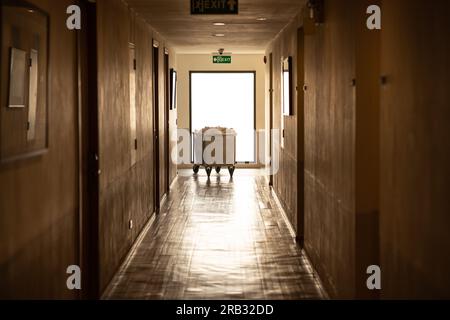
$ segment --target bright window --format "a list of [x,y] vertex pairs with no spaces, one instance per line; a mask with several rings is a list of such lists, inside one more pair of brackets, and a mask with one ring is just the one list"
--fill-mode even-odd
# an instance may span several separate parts
[[205,127],[219,127],[232,128],[237,132],[236,151],[236,161],[242,163],[246,162],[255,163],[255,72],[191,72],[191,128],[193,132],[201,129]]

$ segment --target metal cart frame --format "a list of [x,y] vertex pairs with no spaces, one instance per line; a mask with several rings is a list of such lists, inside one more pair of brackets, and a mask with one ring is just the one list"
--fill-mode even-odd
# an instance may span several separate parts
[[[220,127],[212,128],[207,127],[193,133],[194,153],[194,161],[193,170],[196,175],[199,172],[201,167],[204,167],[209,178],[214,168],[219,175],[223,167],[227,167],[232,179],[236,168],[236,133],[233,129],[221,128]],[[221,140],[222,152],[223,157],[219,159],[215,159],[216,161],[208,163],[207,159],[204,159],[205,150],[211,143],[215,142],[219,136]],[[215,157],[216,153],[214,149],[212,156]]]

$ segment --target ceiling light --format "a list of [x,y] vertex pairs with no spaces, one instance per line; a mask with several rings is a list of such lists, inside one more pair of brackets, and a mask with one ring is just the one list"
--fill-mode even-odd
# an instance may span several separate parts
[[221,22],[217,22],[212,25],[216,26],[225,26],[225,23]]
[[217,33],[218,34],[213,34],[214,37],[225,37],[225,34]]
[[260,18],[255,19],[258,21],[265,21],[268,19],[264,17],[260,17]]

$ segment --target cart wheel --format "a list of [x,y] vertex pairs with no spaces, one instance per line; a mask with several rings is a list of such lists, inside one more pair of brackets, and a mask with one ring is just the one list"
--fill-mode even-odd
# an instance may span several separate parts
[[194,166],[193,169],[194,173],[197,174],[198,174],[200,167],[198,166]]
[[235,171],[235,166],[230,166],[228,169],[231,177],[232,179]]
[[216,167],[216,169],[215,169],[218,175],[220,173],[221,169],[221,167]]
[[212,168],[213,167],[206,167],[206,169],[205,167],[208,178],[211,176]]

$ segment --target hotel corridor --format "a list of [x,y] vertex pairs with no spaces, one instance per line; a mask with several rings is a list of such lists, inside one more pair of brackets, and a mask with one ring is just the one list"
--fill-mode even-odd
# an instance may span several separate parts
[[319,299],[321,305],[333,300],[385,300],[450,299],[450,0],[0,0],[0,300],[57,300],[94,301],[108,306],[115,299],[126,305],[133,299],[164,306],[171,302],[188,305],[185,301],[226,300],[225,307],[249,301],[265,306],[285,300],[299,312],[291,318],[301,318],[302,307],[295,306]]
[[190,171],[182,170],[171,192],[162,207],[161,212],[151,223],[106,292],[103,299],[138,299],[193,300],[214,299],[279,300],[324,299],[325,294],[313,271],[292,237],[282,216],[281,211],[260,170],[241,170],[232,181],[228,175],[212,175],[209,181],[205,173],[193,177]]

